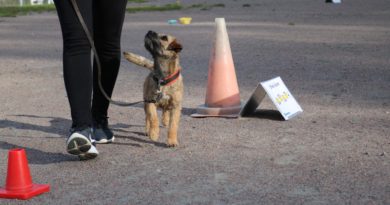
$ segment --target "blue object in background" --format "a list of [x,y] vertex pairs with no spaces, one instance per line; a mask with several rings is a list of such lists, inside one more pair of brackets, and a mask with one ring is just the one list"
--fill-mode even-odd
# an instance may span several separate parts
[[177,24],[177,20],[173,19],[169,19],[171,20],[168,20],[168,24],[174,25],[172,24]]

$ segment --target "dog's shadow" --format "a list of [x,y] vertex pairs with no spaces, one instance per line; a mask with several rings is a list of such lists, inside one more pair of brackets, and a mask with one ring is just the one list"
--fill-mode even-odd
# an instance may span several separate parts
[[140,143],[142,143],[140,144],[134,143],[115,142],[112,144],[123,145],[128,145],[137,147],[141,147],[143,146],[141,144],[150,144],[155,146],[158,147],[164,148],[168,148],[168,146],[164,143],[152,141],[148,139],[144,139],[140,138],[141,137],[145,137],[145,138],[147,137],[145,133],[141,132],[133,131],[128,131],[128,133],[131,133],[140,137],[138,137],[127,135],[120,135],[116,134],[115,137],[121,139],[129,139],[136,142]]
[[[139,143],[136,143],[118,142],[114,141],[113,144],[120,145],[128,145],[136,147],[144,147],[140,144],[149,144],[154,145],[158,147],[167,147],[167,145],[163,143],[151,141],[144,132],[135,131],[129,130],[129,128],[140,127],[144,128],[144,125],[131,125],[120,123],[110,126],[110,129],[116,133],[114,138],[123,139],[128,139],[134,141]],[[140,136],[139,137],[131,136],[132,135]],[[118,133],[122,133],[123,134],[118,134]],[[127,134],[125,136],[124,132],[125,133]]]

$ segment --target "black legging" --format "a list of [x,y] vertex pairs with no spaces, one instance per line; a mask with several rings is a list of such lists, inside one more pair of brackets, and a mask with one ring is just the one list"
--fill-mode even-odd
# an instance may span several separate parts
[[[97,83],[97,68],[95,60],[92,71],[91,64],[91,47],[73,8],[69,0],[54,0],[61,25],[63,40],[63,67],[65,86],[69,101],[71,110],[71,115],[73,123],[72,128],[79,130],[92,126],[93,120],[99,121],[106,119],[109,103],[102,94]],[[111,97],[119,69],[121,53],[120,50],[120,41],[127,0],[77,0],[81,13],[87,25],[93,36],[98,54],[101,62],[102,70],[101,81],[106,93]],[[92,107],[91,105],[92,89],[93,90]]]

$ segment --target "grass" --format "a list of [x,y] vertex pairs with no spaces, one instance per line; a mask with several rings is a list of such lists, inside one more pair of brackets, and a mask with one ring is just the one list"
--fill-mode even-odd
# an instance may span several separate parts
[[174,4],[168,4],[160,6],[151,6],[133,7],[129,7],[126,9],[127,11],[132,13],[136,12],[153,11],[165,11],[178,10],[182,9],[182,6],[180,4],[176,4],[176,3]]
[[[0,17],[15,17],[19,15],[26,15],[30,13],[39,13],[43,12],[56,11],[55,7],[52,3],[51,5],[34,5],[18,6],[0,7]],[[180,4],[180,0],[179,3],[168,4],[160,6],[153,6],[129,7],[125,10],[132,13],[136,12],[159,11],[166,11],[179,10],[183,9],[184,7]],[[209,10],[215,7],[225,7],[225,4],[196,4],[184,8],[188,10],[189,9],[196,8],[202,10]],[[143,3],[148,1],[146,0],[127,0],[130,2],[139,3]]]
[[29,5],[27,6],[16,6],[4,7],[0,7],[0,17],[15,17],[19,15],[26,15],[26,14],[34,12],[38,13],[50,11],[54,11],[56,10],[54,5]]
[[194,4],[188,7],[188,8],[192,9],[190,8],[197,8],[201,10],[209,10],[215,7],[225,7],[225,4],[220,3],[218,4]]
[[[16,6],[4,7],[0,7],[0,17],[15,17],[19,15],[24,15],[35,12],[38,13],[50,11],[54,11],[56,10],[54,5],[30,5],[26,6]],[[152,11],[163,11],[178,10],[182,9],[182,6],[178,4],[165,4],[167,5],[159,6],[151,6],[135,7],[131,7],[127,8],[128,13],[129,12],[133,12]],[[145,0],[131,0],[129,1],[136,2],[134,1],[140,2]]]
[[148,1],[144,0],[128,0],[129,3],[145,3]]

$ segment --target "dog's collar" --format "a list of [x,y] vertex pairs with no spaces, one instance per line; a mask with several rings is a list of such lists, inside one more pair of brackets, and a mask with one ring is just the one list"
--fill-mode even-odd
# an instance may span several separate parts
[[161,91],[160,86],[168,86],[174,83],[179,77],[181,73],[181,69],[180,67],[177,71],[170,75],[160,80],[155,76],[152,78],[156,81],[157,85],[157,93],[154,95],[154,99],[149,100],[145,99],[144,98],[144,102],[149,103],[156,103],[160,101],[162,99],[163,95]]
[[163,86],[168,86],[172,84],[177,80],[181,73],[181,68],[179,68],[176,72],[164,78],[160,81],[160,85]]

